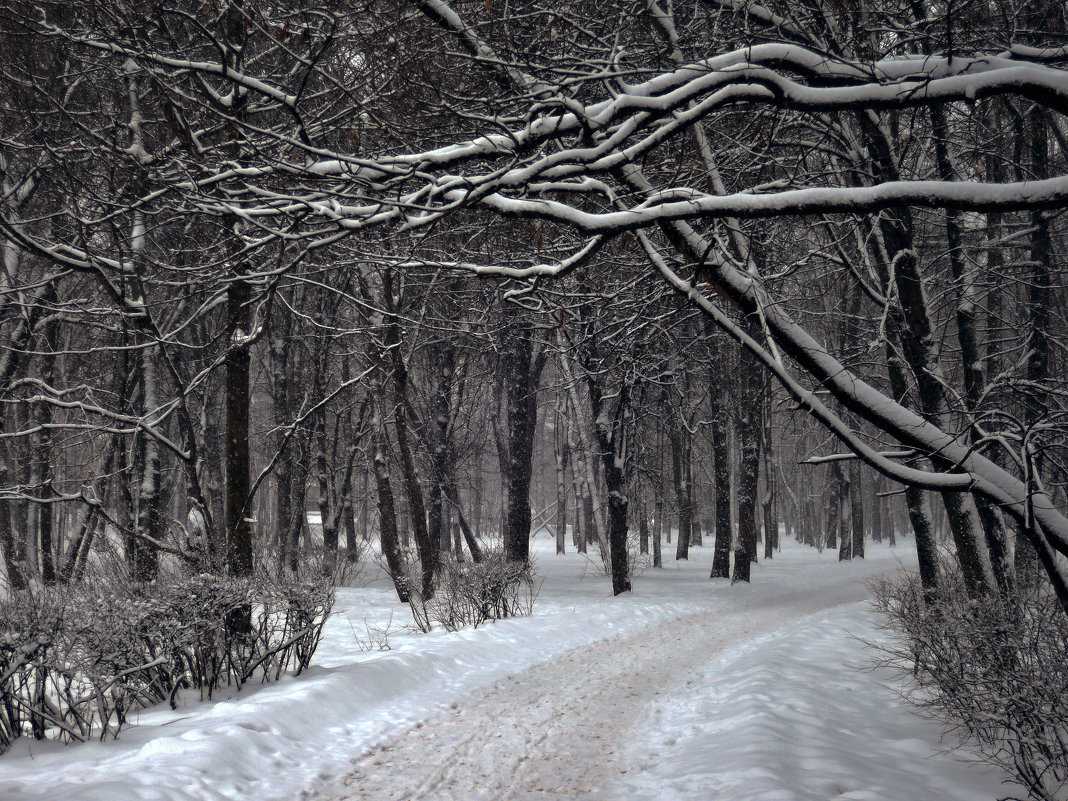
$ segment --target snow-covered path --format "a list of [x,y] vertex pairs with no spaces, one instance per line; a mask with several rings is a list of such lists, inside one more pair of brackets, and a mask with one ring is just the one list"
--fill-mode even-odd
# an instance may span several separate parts
[[[0,801],[290,801],[294,799],[610,799],[614,801],[809,801],[990,801],[1005,793],[996,778],[964,765],[955,754],[940,754],[938,725],[913,716],[883,683],[893,681],[887,674],[857,671],[872,655],[859,640],[883,637],[863,602],[866,580],[914,561],[909,541],[897,549],[870,547],[867,560],[840,564],[835,556],[786,542],[782,553],[756,567],[752,586],[708,581],[709,550],[693,548],[690,559],[637,575],[634,592],[614,599],[596,564],[580,554],[553,555],[551,542],[535,540],[536,567],[544,580],[534,614],[457,632],[414,633],[405,627],[408,611],[379,579],[362,588],[342,588],[312,668],[305,675],[203,702],[187,694],[178,709],[145,709],[117,741],[70,746],[24,740],[0,758]],[[367,650],[374,639],[390,650]]]
[[361,756],[333,798],[386,800],[433,799],[554,800],[619,798],[612,786],[635,767],[623,756],[627,746],[640,739],[649,707],[665,698],[692,695],[696,679],[721,652],[781,629],[801,617],[867,597],[868,592],[858,578],[814,591],[786,593],[752,604],[734,603],[719,611],[703,610],[652,628],[594,643],[505,679],[473,697],[451,705],[449,709]]

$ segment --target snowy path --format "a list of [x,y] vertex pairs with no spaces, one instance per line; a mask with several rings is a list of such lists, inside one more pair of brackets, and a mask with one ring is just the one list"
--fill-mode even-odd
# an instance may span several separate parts
[[[362,588],[342,588],[312,668],[302,676],[201,701],[187,692],[176,711],[165,706],[143,711],[118,740],[71,746],[23,740],[0,759],[0,801],[269,801],[363,799],[610,799],[614,801],[917,801],[990,801],[1006,793],[995,778],[963,765],[955,755],[939,754],[939,727],[910,713],[889,689],[879,685],[893,677],[855,670],[872,656],[855,636],[878,640],[877,621],[863,603],[866,579],[915,560],[909,547],[870,546],[867,560],[839,564],[836,557],[787,542],[782,553],[756,567],[752,586],[707,581],[709,551],[694,548],[691,560],[640,573],[633,593],[614,599],[597,565],[580,554],[553,555],[551,542],[535,540],[536,566],[544,581],[533,615],[457,632],[413,633],[404,626],[408,613],[379,576]],[[388,640],[389,651],[365,651],[373,633]]]
[[[703,610],[647,630],[598,642],[507,678],[409,730],[359,758],[340,789],[326,798],[379,801],[491,799],[495,801],[535,799],[619,799],[618,781],[635,767],[626,757],[629,745],[641,739],[649,708],[663,700],[693,694],[696,678],[722,652],[779,630],[800,618],[866,598],[869,592],[858,577],[846,583],[821,587],[816,591],[785,593],[753,603],[736,602],[719,611]],[[644,756],[655,764],[656,752]]]

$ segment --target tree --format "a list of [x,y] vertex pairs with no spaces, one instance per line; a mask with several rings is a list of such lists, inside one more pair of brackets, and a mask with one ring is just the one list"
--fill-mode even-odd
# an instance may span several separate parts
[[[50,272],[65,274],[56,297],[68,299],[68,274],[90,282],[111,313],[139,331],[129,349],[157,348],[171,398],[158,400],[163,417],[92,407],[93,420],[153,436],[184,473],[183,493],[209,520],[212,503],[199,481],[215,472],[196,449],[205,440],[187,399],[232,407],[222,508],[232,570],[245,570],[247,495],[243,418],[253,401],[246,366],[283,277],[296,279],[309,261],[331,258],[341,241],[357,242],[362,262],[390,276],[437,270],[497,277],[516,316],[516,334],[503,343],[507,425],[507,552],[522,560],[530,531],[529,462],[544,330],[525,320],[545,299],[544,286],[582,270],[643,268],[735,340],[852,454],[884,475],[905,484],[926,583],[937,581],[925,492],[942,499],[969,590],[977,597],[1011,585],[992,508],[1011,517],[1068,610],[1068,578],[1056,554],[1068,554],[1068,519],[1055,498],[1064,481],[1063,393],[1048,360],[1061,358],[1051,256],[1064,238],[1054,213],[1068,204],[1059,122],[1068,109],[1064,91],[1063,8],[1050,3],[1018,4],[1030,27],[1014,30],[975,4],[935,15],[921,4],[892,0],[866,5],[863,14],[811,4],[710,2],[699,12],[644,2],[639,25],[618,27],[630,7],[569,2],[510,5],[508,11],[425,2],[402,14],[389,2],[358,10],[281,9],[262,3],[227,3],[205,12],[177,1],[160,19],[87,1],[73,7],[5,5],[22,45],[2,81],[21,109],[43,108],[58,121],[46,137],[24,125],[4,134],[5,180],[17,188],[45,175],[27,207],[6,194],[0,213],[5,242],[36,264],[22,291]],[[974,318],[941,302],[981,284],[965,265],[994,249],[1023,253],[1020,238],[984,243],[974,221],[1009,231],[1028,224],[1029,289],[988,288],[1013,326],[1000,373],[977,374]],[[386,290],[380,295],[397,439],[420,550],[430,549],[404,399],[410,387],[399,354],[402,303]],[[844,276],[862,297],[854,319],[880,361],[848,359],[812,298]],[[155,223],[146,236],[145,309],[124,292],[122,248],[139,213]],[[984,153],[981,122],[994,107],[1021,119],[1014,149]],[[131,69],[137,75],[146,163],[128,126]],[[62,408],[72,387],[43,389],[32,408]],[[433,234],[446,226],[472,233],[443,251]],[[742,419],[743,446],[758,440],[762,426]],[[102,142],[111,172],[92,167]],[[763,230],[774,226],[776,252],[769,254]],[[1045,36],[1033,20],[1055,21]]]

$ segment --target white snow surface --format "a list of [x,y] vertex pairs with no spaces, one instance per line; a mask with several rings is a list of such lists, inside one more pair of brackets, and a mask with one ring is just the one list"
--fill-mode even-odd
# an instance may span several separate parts
[[[500,621],[472,630],[419,634],[407,629],[408,613],[378,576],[362,588],[342,588],[313,667],[303,675],[204,702],[186,696],[178,709],[145,709],[117,741],[66,746],[24,740],[0,759],[1,801],[205,801],[209,799],[382,798],[409,799],[715,799],[785,801],[816,799],[975,801],[1006,794],[1001,778],[941,745],[939,725],[913,714],[895,694],[895,678],[883,670],[862,670],[875,656],[866,643],[885,637],[865,603],[867,579],[914,563],[911,540],[894,549],[869,545],[868,559],[839,564],[835,555],[786,542],[783,552],[755,567],[752,586],[707,581],[711,549],[692,547],[690,562],[674,563],[665,547],[666,569],[641,571],[632,593],[615,599],[596,562],[576,553],[555,557],[550,540],[535,539],[535,565],[544,581],[532,617]],[[389,651],[364,651],[374,632],[388,628]]]

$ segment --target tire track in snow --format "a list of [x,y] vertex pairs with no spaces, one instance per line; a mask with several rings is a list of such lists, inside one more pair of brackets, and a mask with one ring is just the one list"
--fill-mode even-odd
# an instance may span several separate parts
[[636,767],[615,758],[635,737],[649,706],[663,695],[685,693],[698,672],[721,652],[775,631],[799,618],[869,597],[861,578],[841,584],[803,592],[788,592],[754,603],[742,586],[720,608],[697,612],[639,632],[597,642],[503,679],[487,689],[451,704],[448,708],[354,759],[351,771],[336,785],[317,797],[331,801],[498,801],[571,800],[610,801],[604,789]]

